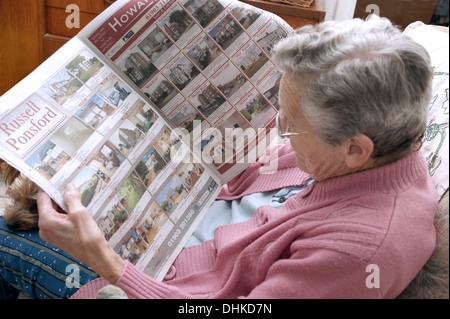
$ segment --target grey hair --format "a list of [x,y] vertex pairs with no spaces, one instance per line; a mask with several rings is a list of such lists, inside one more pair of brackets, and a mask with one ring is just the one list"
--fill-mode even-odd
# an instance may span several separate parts
[[373,159],[386,156],[399,158],[410,153],[426,131],[428,109],[431,98],[431,86],[433,74],[429,55],[425,49],[411,38],[405,35],[387,19],[372,16],[365,20],[355,19],[341,22],[329,21],[313,26],[306,26],[296,30],[274,47],[272,55],[274,61],[283,74],[287,74],[298,80],[302,94],[301,104],[303,113],[310,124],[315,127],[321,140],[334,146],[339,145],[348,138],[361,134],[367,135],[374,143]]

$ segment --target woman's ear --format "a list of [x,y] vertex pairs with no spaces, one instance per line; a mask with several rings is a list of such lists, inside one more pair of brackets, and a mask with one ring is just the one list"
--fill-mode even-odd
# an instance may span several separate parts
[[374,144],[371,139],[367,136],[363,134],[360,134],[348,139],[346,147],[345,161],[347,166],[352,169],[358,169],[364,167],[368,165],[372,154],[374,149]]

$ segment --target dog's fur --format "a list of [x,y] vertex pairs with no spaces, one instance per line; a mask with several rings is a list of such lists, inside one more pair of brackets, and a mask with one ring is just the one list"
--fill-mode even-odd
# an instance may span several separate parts
[[39,187],[29,179],[17,170],[5,162],[0,159],[0,174],[3,175],[5,184],[7,188],[6,193],[12,200],[12,203],[5,208],[4,217],[6,223],[8,227],[15,231],[38,229],[38,213],[36,201],[36,197],[39,190]]

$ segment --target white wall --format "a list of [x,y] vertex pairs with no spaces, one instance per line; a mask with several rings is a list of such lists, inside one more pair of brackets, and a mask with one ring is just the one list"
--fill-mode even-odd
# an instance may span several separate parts
[[357,0],[325,0],[325,4],[326,12],[325,20],[345,20],[353,18]]

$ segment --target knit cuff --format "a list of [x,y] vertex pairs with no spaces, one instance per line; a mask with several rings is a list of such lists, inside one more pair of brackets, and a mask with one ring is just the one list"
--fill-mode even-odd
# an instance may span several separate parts
[[127,295],[129,299],[158,299],[169,298],[169,292],[170,290],[168,286],[152,278],[146,274],[139,270],[128,261],[127,261],[123,272],[119,279],[115,285],[119,287],[124,290]]

